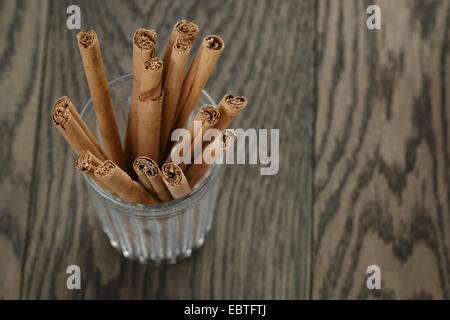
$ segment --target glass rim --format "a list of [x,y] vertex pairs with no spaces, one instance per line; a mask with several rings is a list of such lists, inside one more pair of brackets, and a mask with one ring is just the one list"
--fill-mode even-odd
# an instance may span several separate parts
[[[190,206],[191,202],[200,199],[205,193],[209,191],[207,187],[215,180],[220,170],[220,164],[214,164],[208,171],[207,176],[201,180],[191,192],[182,198],[159,204],[147,205],[129,202],[123,200],[115,197],[105,191],[100,187],[90,178],[86,175],[82,174],[86,183],[106,201],[115,208],[120,209],[122,213],[132,216],[155,218],[163,218],[174,215],[178,212]],[[132,73],[128,73],[120,76],[108,83],[108,88],[123,80],[134,77]],[[88,109],[92,104],[92,97],[84,105],[80,114],[81,117],[83,118]],[[216,104],[210,95],[203,89],[201,95],[205,98],[209,104],[216,105]]]

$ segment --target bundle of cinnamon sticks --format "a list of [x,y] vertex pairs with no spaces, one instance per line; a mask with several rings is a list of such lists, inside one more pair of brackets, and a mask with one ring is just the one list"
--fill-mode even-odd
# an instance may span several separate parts
[[[233,130],[227,128],[238,113],[245,108],[247,101],[245,97],[226,94],[217,106],[203,105],[195,115],[194,120],[187,126],[187,122],[208,79],[224,47],[224,41],[217,35],[211,35],[204,38],[189,67],[188,60],[199,29],[195,23],[181,19],[174,26],[162,58],[155,57],[157,37],[155,30],[138,29],[133,36],[133,81],[125,141],[122,146],[103,64],[99,40],[95,31],[81,31],[77,36],[77,42],[90,92],[103,145],[102,147],[81,117],[68,97],[62,97],[55,102],[51,121],[78,155],[75,167],[95,181],[105,191],[125,201],[151,205],[185,197],[201,181],[212,164],[234,141],[236,137]],[[188,127],[178,143],[171,141],[173,130]],[[204,139],[208,129],[215,130],[212,139]],[[197,154],[190,150],[203,150]]]

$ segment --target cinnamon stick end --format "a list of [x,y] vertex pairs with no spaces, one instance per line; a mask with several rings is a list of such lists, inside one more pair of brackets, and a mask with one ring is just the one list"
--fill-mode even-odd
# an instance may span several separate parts
[[207,105],[209,104],[201,106],[198,112],[204,120],[205,121],[212,125],[214,125],[218,120],[220,116],[220,114],[219,109],[211,105]]
[[95,170],[94,175],[98,178],[102,179],[106,179],[112,175],[114,170],[116,167],[116,166],[112,161],[108,160],[102,164]]
[[183,19],[182,19],[175,24],[174,28],[176,32],[192,41],[197,35],[199,31],[199,29],[198,25],[193,22]]
[[157,38],[156,32],[154,30],[144,29],[138,29],[135,33],[133,38],[134,40],[135,45],[142,49],[154,49]]
[[93,30],[87,31],[81,30],[77,35],[77,39],[80,48],[87,48],[89,47],[97,41],[97,35],[95,31]]
[[88,151],[81,151],[77,158],[75,166],[79,171],[84,172],[88,171],[91,169],[92,165],[92,161],[93,157],[92,158],[92,153]]
[[211,36],[207,36],[203,41],[203,44],[207,49],[212,50],[218,51],[222,51],[225,46],[223,39],[220,36],[216,35],[209,35]]
[[149,70],[153,72],[156,72],[163,68],[163,62],[159,57],[155,57],[151,59],[147,59],[144,63],[144,69]]
[[178,37],[177,37],[174,44],[173,49],[181,54],[184,54],[189,53],[192,47],[192,42],[187,38],[185,38],[180,36]]
[[161,169],[164,179],[170,186],[176,186],[181,184],[183,180],[184,175],[183,172],[180,167],[176,164],[172,162],[168,162],[163,165]]
[[220,143],[222,147],[224,150],[228,148],[236,139],[237,138],[234,130],[230,129],[225,129],[222,133],[219,138],[220,139]]
[[54,105],[52,116],[52,120],[55,126],[63,126],[69,122],[72,117],[69,107],[72,102],[70,100],[67,96],[63,96],[56,101]]
[[223,100],[227,106],[235,110],[240,110],[244,108],[247,104],[247,98],[243,96],[236,96],[232,94],[226,94],[223,99]]
[[136,158],[133,163],[133,167],[136,172],[139,172],[147,176],[154,176],[158,174],[159,170],[158,164],[153,160],[152,159],[147,157],[142,156],[137,158]]

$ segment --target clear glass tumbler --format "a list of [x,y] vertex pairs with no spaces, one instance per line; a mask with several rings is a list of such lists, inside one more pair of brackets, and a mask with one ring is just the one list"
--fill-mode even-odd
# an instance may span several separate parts
[[[214,164],[202,180],[197,185],[191,193],[180,199],[157,205],[144,205],[126,202],[111,195],[98,186],[92,179],[83,175],[88,188],[88,192],[104,231],[108,237],[112,246],[119,249],[125,257],[138,260],[142,263],[173,263],[182,258],[191,256],[193,250],[202,246],[206,233],[211,229],[217,196],[220,165]],[[129,103],[133,79],[132,74],[127,74],[116,79],[109,83],[110,92],[120,134],[123,143],[126,129]],[[81,115],[88,126],[102,144],[91,99],[83,108]],[[191,120],[199,107],[205,104],[216,104],[204,89],[191,116]]]

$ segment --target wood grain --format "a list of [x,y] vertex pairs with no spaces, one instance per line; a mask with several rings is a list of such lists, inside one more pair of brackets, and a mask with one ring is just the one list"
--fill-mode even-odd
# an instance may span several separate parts
[[[107,1],[17,1],[0,1],[0,93],[3,99],[0,114],[1,137],[0,212],[0,298],[67,298],[71,299],[110,298],[164,299],[169,298],[277,298],[370,298],[450,298],[450,222],[449,123],[450,61],[449,56],[450,4],[442,0],[356,1],[249,1]],[[95,217],[80,176],[73,168],[74,155],[50,123],[50,110],[57,97],[68,94],[80,111],[89,94],[75,40],[76,31],[66,29],[66,7],[77,3],[82,9],[82,28],[93,28],[99,33],[109,81],[131,70],[131,36],[137,27],[155,28],[159,32],[158,55],[162,54],[172,26],[180,18],[192,19],[201,26],[200,38],[215,32],[225,38],[226,48],[206,88],[217,101],[227,92],[247,95],[250,102],[246,111],[237,120],[234,126],[245,128],[280,128],[280,172],[274,177],[261,177],[257,166],[234,166],[226,169],[212,233],[208,235],[204,246],[193,257],[174,266],[162,267],[143,266],[125,259],[110,246]],[[371,32],[365,27],[367,6],[375,3],[381,7],[383,29]],[[382,291],[369,291],[366,287],[366,267],[372,264],[380,265],[382,274]],[[66,266],[78,264],[82,271],[82,291],[66,290]]]
[[[173,298],[216,299],[305,298],[309,295],[311,208],[312,202],[313,100],[315,7],[312,1],[234,1],[220,2],[190,1],[61,1],[50,2],[48,46],[38,136],[39,143],[34,177],[35,195],[31,202],[28,249],[24,265],[23,298],[39,299],[58,298],[80,299],[89,298],[133,298],[158,299]],[[100,39],[108,80],[131,71],[131,39],[136,27],[156,28],[159,37],[157,53],[161,56],[173,25],[178,19],[185,18],[196,22],[200,27],[199,39],[209,34],[220,34],[225,41],[226,47],[205,89],[218,101],[227,92],[246,95],[250,104],[234,125],[243,128],[280,128],[280,170],[277,176],[260,176],[258,166],[234,166],[226,168],[212,232],[207,236],[204,247],[191,258],[174,266],[160,267],[143,266],[125,259],[110,246],[95,217],[80,176],[73,168],[74,155],[50,122],[50,111],[55,99],[67,94],[79,109],[89,96],[75,41],[76,30],[65,29],[65,9],[70,4],[79,4],[82,14],[82,28],[95,29]],[[66,287],[66,267],[71,264],[80,265],[82,272],[82,290],[69,291]]]
[[20,295],[21,271],[26,242],[25,238],[29,205],[29,197],[32,196],[31,186],[35,139],[34,135],[38,110],[37,106],[39,102],[44,55],[44,40],[46,33],[47,1],[35,2],[25,5],[24,1],[1,1],[0,6],[0,18],[2,30],[0,34],[0,93],[2,104],[0,111],[0,164],[0,273],[0,299],[17,299]]
[[[450,26],[450,3],[446,1],[329,1],[321,0],[319,4],[318,13],[317,94],[318,102],[315,132],[315,166],[313,273],[312,297],[317,299],[336,298],[450,298],[450,182],[449,167],[450,139],[449,132],[450,114],[448,95],[450,91],[450,54],[448,49]],[[366,267],[373,263],[381,267],[382,290],[373,292],[366,288]],[[366,28],[366,7],[374,3],[380,5],[382,16],[382,29],[371,31]]]

